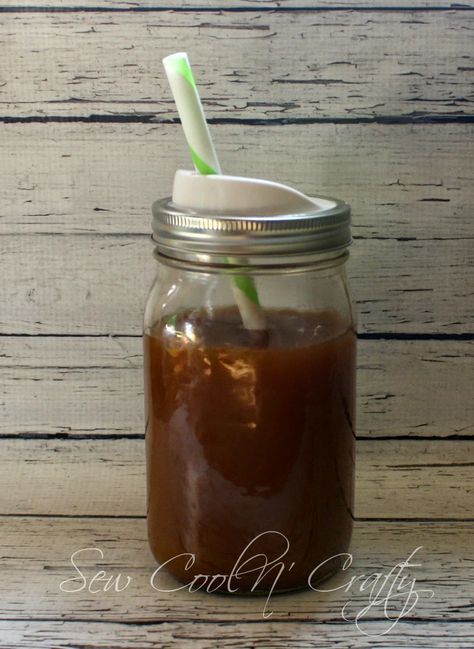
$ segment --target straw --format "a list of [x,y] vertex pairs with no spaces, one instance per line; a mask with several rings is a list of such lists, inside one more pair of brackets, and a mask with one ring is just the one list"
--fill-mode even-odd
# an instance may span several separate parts
[[[163,63],[180,118],[185,136],[195,168],[200,173],[204,175],[221,174],[221,169],[211,137],[187,54],[183,51],[168,56],[163,59]],[[251,330],[266,330],[266,320],[261,306],[253,279],[244,275],[234,275],[232,279],[232,290],[245,328]]]

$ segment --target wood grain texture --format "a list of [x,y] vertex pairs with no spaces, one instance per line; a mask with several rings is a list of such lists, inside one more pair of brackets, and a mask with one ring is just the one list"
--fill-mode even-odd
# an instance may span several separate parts
[[[55,649],[69,649],[79,647],[83,649],[155,649],[214,649],[218,646],[239,649],[262,646],[266,649],[331,649],[338,645],[355,649],[371,649],[375,647],[386,649],[398,649],[405,647],[433,649],[435,641],[445,649],[468,649],[474,644],[474,635],[471,622],[434,622],[417,620],[415,624],[411,621],[400,621],[390,633],[379,638],[365,637],[355,629],[351,623],[291,623],[280,624],[276,622],[254,623],[243,622],[210,624],[202,622],[167,622],[135,626],[118,622],[109,624],[55,621],[29,622],[26,627],[24,622],[0,621],[0,648],[9,649],[13,646],[23,649],[50,649],[52,641]],[[365,626],[366,632],[374,635],[383,633],[386,628],[385,624],[378,621],[372,621]]]
[[104,10],[111,9],[138,11],[143,10],[161,10],[165,9],[184,10],[188,9],[197,10],[204,8],[215,10],[235,10],[252,11],[266,9],[272,10],[287,9],[304,9],[318,11],[322,9],[358,8],[371,9],[375,6],[379,8],[407,10],[420,8],[451,9],[466,9],[474,6],[473,0],[463,0],[463,2],[452,2],[448,0],[379,0],[375,3],[371,0],[320,0],[316,2],[309,0],[228,0],[224,2],[217,0],[169,0],[165,2],[161,0],[59,0],[12,0],[3,0],[2,6],[10,10],[35,8],[60,10],[65,8],[78,9]]
[[[213,125],[212,130],[223,168],[231,173],[264,177],[292,185],[311,195],[320,194],[345,198],[352,204],[354,235],[359,238],[374,238],[381,247],[387,239],[414,240],[458,240],[474,237],[472,206],[474,202],[474,124],[422,124],[418,125],[360,124],[324,124],[248,126],[240,124]],[[175,168],[191,166],[179,124],[53,124],[2,124],[2,191],[0,199],[0,234],[73,233],[150,234],[151,202],[170,193]]]
[[[262,613],[264,602],[260,597],[227,597],[184,590],[163,593],[150,587],[150,578],[157,566],[147,545],[145,520],[119,519],[3,517],[0,529],[0,545],[2,553],[2,589],[0,593],[0,620],[58,621],[125,622],[130,625],[136,622],[204,622],[208,625],[210,637],[215,638],[217,627],[210,623],[229,621],[263,623]],[[418,620],[440,623],[453,618],[465,623],[474,619],[469,581],[473,577],[472,546],[473,523],[428,523],[356,522],[350,550],[353,556],[352,566],[325,584],[334,588],[347,584],[350,578],[380,572],[386,573],[398,563],[406,559],[417,547],[421,547],[413,561],[422,565],[408,569],[410,577],[417,580],[416,589],[433,589],[434,597],[420,595],[418,605],[412,613],[413,625]],[[348,610],[351,614],[368,603],[368,594],[353,586],[345,593],[343,589],[322,593],[307,591],[274,597],[270,600],[271,622],[339,623],[332,633],[335,640],[341,628],[350,628],[357,635],[353,624],[341,625],[341,607],[350,599],[352,603]],[[62,592],[59,587],[64,580],[77,576],[70,562],[71,554],[83,548],[101,548],[103,556],[92,550],[76,558],[88,582],[100,568],[115,576],[122,574],[122,587],[127,575],[133,579],[126,590],[90,593],[86,590],[70,593]],[[164,589],[176,588],[177,583],[162,572],[156,585]],[[371,609],[368,618],[378,622],[383,619],[382,606]]]
[[[143,433],[143,388],[141,339],[117,337],[84,338],[34,337],[0,337],[0,403],[0,435],[135,435]],[[474,434],[474,403],[471,397],[471,387],[474,383],[473,341],[430,341],[360,340],[358,347],[358,397],[357,432],[359,436],[455,436],[468,437]]]
[[[97,516],[144,516],[146,512],[145,479],[145,442],[139,439],[91,440],[9,440],[0,440],[0,515]],[[362,519],[458,519],[474,519],[474,441],[359,441],[357,442],[356,517]]]
[[363,118],[375,116],[473,115],[472,72],[474,13],[454,11],[372,12],[335,11],[307,12],[172,12],[12,12],[1,15],[0,32],[5,67],[0,78],[0,116],[101,116],[126,115],[166,119],[177,115],[161,67],[161,58],[178,47],[189,52],[209,118]]

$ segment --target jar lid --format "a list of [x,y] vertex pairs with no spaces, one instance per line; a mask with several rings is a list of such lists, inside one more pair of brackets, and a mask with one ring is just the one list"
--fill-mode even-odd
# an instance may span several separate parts
[[218,263],[226,257],[268,257],[343,252],[351,243],[350,220],[350,205],[342,200],[326,197],[312,198],[315,208],[300,213],[240,215],[223,213],[216,214],[177,207],[170,197],[156,201],[152,206],[153,218],[153,238],[157,254],[175,259],[208,263]]

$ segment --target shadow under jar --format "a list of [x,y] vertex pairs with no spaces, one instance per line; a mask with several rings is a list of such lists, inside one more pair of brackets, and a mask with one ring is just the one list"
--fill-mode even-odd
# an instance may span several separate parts
[[[350,239],[350,205],[334,199],[316,199],[314,212],[281,216],[221,216],[176,209],[168,199],[154,203],[154,238],[158,272],[146,305],[144,329],[148,526],[149,543],[156,560],[185,585],[216,574],[212,589],[240,593],[298,589],[326,578],[340,567],[343,560],[335,556],[348,550],[352,530],[354,491],[354,441],[356,336],[354,312],[344,268]],[[258,332],[244,327],[239,309],[235,304],[236,281],[238,277],[253,280],[267,325]]]

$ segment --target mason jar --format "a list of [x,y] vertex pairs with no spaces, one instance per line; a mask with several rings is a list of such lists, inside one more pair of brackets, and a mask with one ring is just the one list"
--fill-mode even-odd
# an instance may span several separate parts
[[[167,198],[153,204],[153,236],[157,273],[146,304],[144,323],[148,532],[150,547],[157,561],[182,583],[229,592],[262,592],[297,589],[326,578],[341,566],[350,542],[353,519],[354,490],[356,331],[354,310],[345,269],[350,241],[350,205],[338,199],[316,198],[314,210],[301,214],[240,216],[179,209]],[[247,309],[239,298],[241,287],[253,289],[253,308],[262,319],[257,329],[249,326]]]

